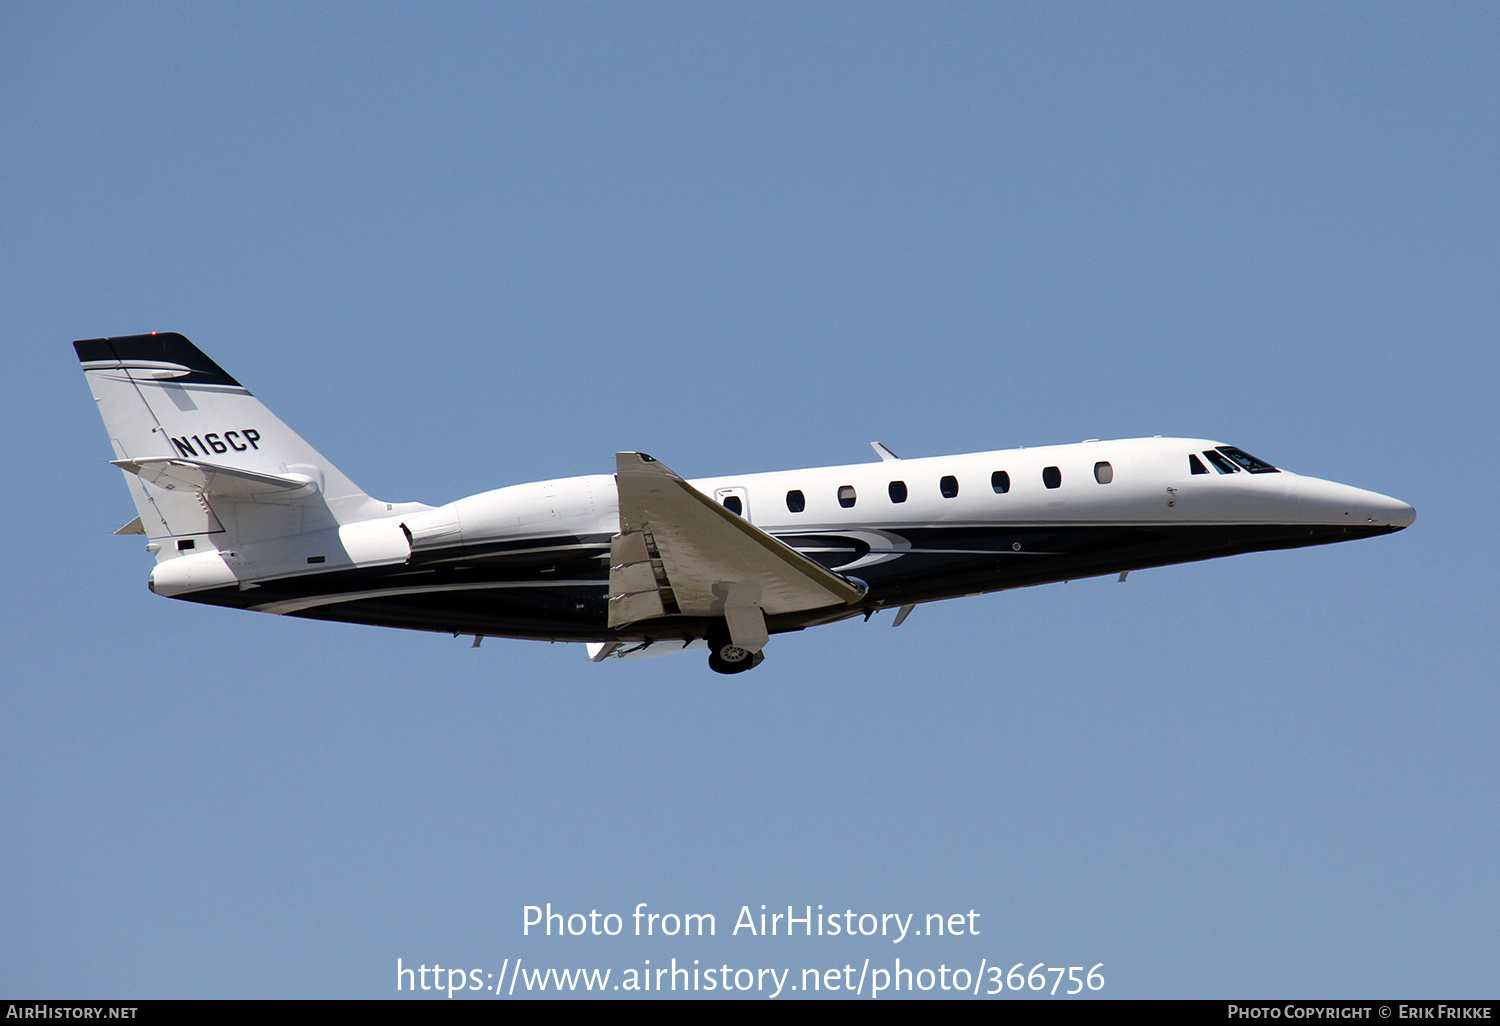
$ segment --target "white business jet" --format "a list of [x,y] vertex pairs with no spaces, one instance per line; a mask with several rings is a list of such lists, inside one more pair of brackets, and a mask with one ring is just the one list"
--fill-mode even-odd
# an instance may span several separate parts
[[157,561],[148,585],[157,595],[308,618],[473,635],[586,643],[594,661],[707,647],[711,669],[730,674],[757,666],[772,635],[894,608],[898,626],[918,603],[1040,584],[1257,551],[1323,544],[1395,532],[1414,522],[1413,507],[1381,494],[1287,472],[1230,445],[1204,439],[1156,438],[1101,441],[904,460],[875,442],[879,462],[686,481],[644,452],[617,452],[615,472],[509,486],[437,506],[379,501],[367,495],[181,334],[154,333],[74,343],[139,515],[117,533],[145,535]]

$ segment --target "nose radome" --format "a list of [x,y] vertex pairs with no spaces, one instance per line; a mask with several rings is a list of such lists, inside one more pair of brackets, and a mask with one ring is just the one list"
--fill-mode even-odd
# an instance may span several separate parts
[[1301,503],[1304,514],[1319,523],[1345,523],[1353,525],[1405,528],[1415,521],[1416,513],[1412,506],[1400,500],[1378,493],[1318,479],[1302,478]]
[[1387,497],[1383,497],[1391,506],[1391,511],[1389,515],[1389,524],[1401,528],[1409,526],[1416,518],[1415,508],[1405,502]]
[[1414,508],[1410,505],[1397,499],[1378,493],[1351,488],[1357,498],[1350,504],[1354,507],[1349,511],[1351,518],[1360,517],[1366,524],[1404,528],[1414,522],[1416,515]]

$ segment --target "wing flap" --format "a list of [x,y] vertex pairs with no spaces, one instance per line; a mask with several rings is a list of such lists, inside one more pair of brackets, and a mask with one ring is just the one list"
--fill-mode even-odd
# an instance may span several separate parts
[[[865,592],[860,586],[814,562],[701,493],[662,464],[641,453],[617,453],[617,471],[621,533],[612,544],[610,587],[610,626],[617,627],[643,618],[635,614],[661,607],[659,615],[724,616],[729,606],[739,620],[749,614],[737,608],[750,605],[770,616],[857,603]],[[741,597],[756,594],[747,585],[759,590],[753,603]]]
[[615,536],[611,541],[611,557],[608,624],[611,628],[667,615],[667,604],[671,596],[665,580],[665,570],[654,556],[646,532],[635,531]]

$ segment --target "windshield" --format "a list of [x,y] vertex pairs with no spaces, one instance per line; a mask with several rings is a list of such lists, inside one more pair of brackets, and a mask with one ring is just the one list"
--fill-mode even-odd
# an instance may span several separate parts
[[1232,474],[1240,472],[1240,468],[1233,462],[1216,450],[1211,449],[1204,452],[1205,456],[1220,474]]
[[1254,474],[1279,472],[1277,468],[1270,464],[1251,455],[1236,447],[1230,446],[1221,446],[1216,449],[1245,470]]

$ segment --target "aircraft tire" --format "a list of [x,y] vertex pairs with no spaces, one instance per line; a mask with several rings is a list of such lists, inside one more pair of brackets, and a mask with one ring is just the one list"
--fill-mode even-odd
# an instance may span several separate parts
[[709,667],[716,672],[726,674],[740,673],[759,665],[764,659],[763,652],[751,652],[733,643],[726,623],[720,621],[710,629],[707,640],[709,647]]
[[759,653],[751,653],[730,643],[710,649],[709,667],[716,672],[726,674],[740,673],[752,668],[764,657]]

